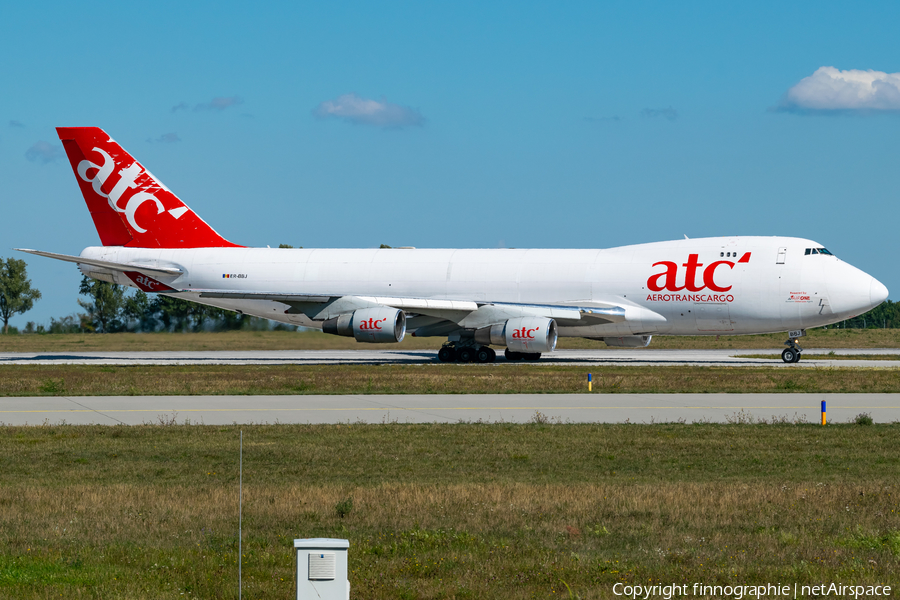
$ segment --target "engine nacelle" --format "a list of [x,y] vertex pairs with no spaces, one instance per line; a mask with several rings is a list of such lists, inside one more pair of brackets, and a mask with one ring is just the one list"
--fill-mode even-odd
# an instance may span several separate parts
[[628,347],[632,348],[647,347],[650,343],[653,335],[648,335],[646,336],[634,336],[612,337],[603,337],[602,339],[608,346],[617,347]]
[[555,320],[542,317],[517,317],[500,324],[493,325],[476,330],[475,335],[476,342],[486,345],[506,346],[510,351],[525,353],[541,353],[555,351],[558,335],[558,328]]
[[406,330],[406,314],[401,310],[388,307],[378,307],[362,309],[323,321],[323,332],[331,334],[354,337],[358,342],[377,343],[395,343],[403,340]]

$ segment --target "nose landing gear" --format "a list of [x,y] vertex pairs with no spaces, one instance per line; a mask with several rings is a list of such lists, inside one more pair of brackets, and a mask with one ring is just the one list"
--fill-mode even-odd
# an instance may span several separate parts
[[786,363],[796,363],[800,361],[802,349],[797,344],[796,338],[791,338],[784,344],[790,346],[782,352],[782,360]]

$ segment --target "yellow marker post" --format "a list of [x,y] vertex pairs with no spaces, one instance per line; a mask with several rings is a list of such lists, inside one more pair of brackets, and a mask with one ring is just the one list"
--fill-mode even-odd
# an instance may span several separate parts
[[826,402],[824,399],[821,403],[821,423],[823,426],[826,425]]
[[588,391],[591,392],[592,390],[592,378],[591,373],[588,373]]

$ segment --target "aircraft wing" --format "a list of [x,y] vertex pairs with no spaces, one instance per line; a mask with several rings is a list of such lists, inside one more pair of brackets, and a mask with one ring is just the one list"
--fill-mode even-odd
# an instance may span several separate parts
[[626,320],[624,307],[610,303],[588,301],[562,304],[535,304],[400,297],[354,296],[329,296],[317,294],[289,294],[274,292],[259,292],[191,289],[182,291],[199,292],[201,298],[212,298],[277,301],[289,305],[288,313],[302,313],[314,320],[328,319],[362,308],[385,306],[401,309],[408,313],[432,318],[430,327],[444,320],[466,328],[477,328],[503,321],[510,318],[528,316],[553,318],[565,325],[579,324],[588,325],[622,322]]

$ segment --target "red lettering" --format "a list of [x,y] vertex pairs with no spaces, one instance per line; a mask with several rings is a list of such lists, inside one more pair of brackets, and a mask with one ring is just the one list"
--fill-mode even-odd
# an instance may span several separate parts
[[704,264],[698,262],[699,254],[690,254],[687,262],[681,265],[687,268],[686,269],[685,287],[690,291],[694,292],[702,290],[704,288],[695,286],[696,272],[699,266],[700,268]]
[[381,324],[388,319],[385,318],[376,320],[372,318],[367,319],[369,320],[363,320],[359,325],[360,330],[367,330],[376,329],[381,330],[382,328]]
[[[651,275],[647,281],[647,287],[652,291],[658,292],[663,290],[675,292],[687,289],[690,293],[708,289],[714,292],[723,292],[731,290],[733,286],[720,286],[715,282],[716,270],[723,265],[727,265],[728,269],[733,269],[736,263],[729,261],[717,261],[710,264],[703,270],[704,264],[699,261],[699,254],[689,254],[687,262],[681,264],[685,269],[685,276],[684,285],[678,286],[678,265],[671,261],[661,261],[654,263],[653,267],[663,266],[666,270]],[[695,296],[687,295],[673,295],[670,299],[678,301],[695,301]],[[649,295],[647,300],[660,301],[669,301],[669,296]],[[737,263],[749,263],[751,253],[747,252],[742,255]],[[697,282],[698,270],[701,274],[702,285]]]
[[[653,267],[663,265],[667,268],[664,272],[651,276],[648,280],[647,284],[648,288],[654,291],[661,291],[664,289],[671,291],[678,291],[685,288],[681,287],[677,287],[676,280],[678,267],[676,263],[669,261],[661,261],[653,264]],[[661,278],[665,278],[665,284],[660,284]]]
[[734,263],[730,261],[716,261],[707,267],[703,274],[703,281],[706,287],[713,291],[720,292],[728,291],[734,286],[720,287],[714,281],[716,269],[722,265],[728,265],[729,269],[733,269]]

